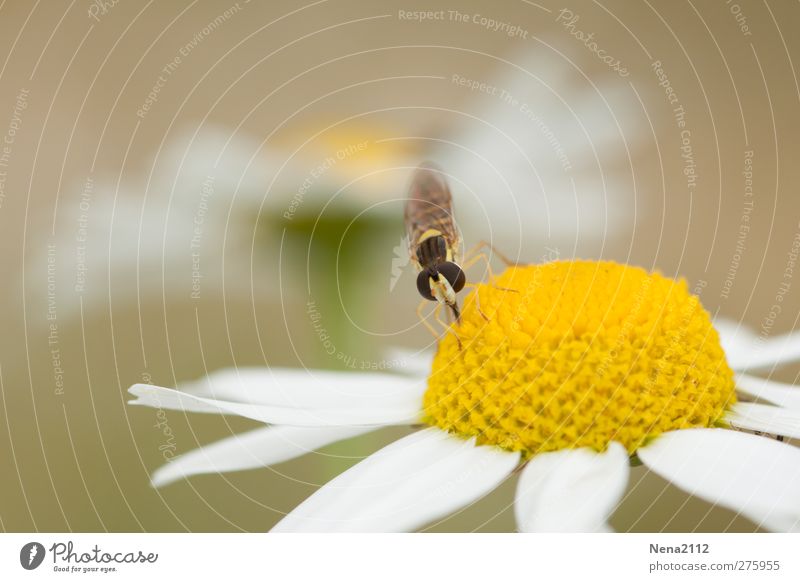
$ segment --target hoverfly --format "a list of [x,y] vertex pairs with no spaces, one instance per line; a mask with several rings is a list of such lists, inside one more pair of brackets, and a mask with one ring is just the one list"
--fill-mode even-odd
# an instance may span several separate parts
[[[434,164],[426,161],[416,169],[413,175],[405,208],[405,223],[411,259],[417,268],[417,289],[424,300],[435,301],[450,308],[457,323],[461,317],[456,296],[466,285],[466,275],[459,264],[460,237],[457,231],[453,215],[452,198],[447,182],[441,170]],[[423,301],[418,312],[425,305]]]

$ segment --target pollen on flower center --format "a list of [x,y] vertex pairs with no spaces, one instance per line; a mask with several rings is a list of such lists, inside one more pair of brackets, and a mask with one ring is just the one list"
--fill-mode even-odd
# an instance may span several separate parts
[[440,343],[424,399],[424,421],[445,430],[530,456],[540,452],[586,446],[603,451],[612,440],[622,443],[630,453],[658,434],[675,429],[712,426],[720,422],[725,409],[735,401],[733,375],[707,312],[689,291],[685,281],[676,281],[636,268],[608,262],[562,261],[511,268],[488,284],[481,284],[466,298],[460,325],[454,327],[462,345],[451,332]]

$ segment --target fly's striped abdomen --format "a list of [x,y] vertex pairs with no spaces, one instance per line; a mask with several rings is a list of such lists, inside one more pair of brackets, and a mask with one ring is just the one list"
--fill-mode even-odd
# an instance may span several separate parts
[[[440,305],[447,305],[453,313],[455,321],[459,321],[460,315],[456,294],[463,289],[466,282],[465,274],[457,262],[457,256],[459,241],[452,210],[452,196],[442,171],[435,164],[425,163],[418,167],[413,176],[405,211],[405,220],[410,254],[418,269],[417,288],[424,300],[438,301]],[[429,328],[436,335],[435,329]]]

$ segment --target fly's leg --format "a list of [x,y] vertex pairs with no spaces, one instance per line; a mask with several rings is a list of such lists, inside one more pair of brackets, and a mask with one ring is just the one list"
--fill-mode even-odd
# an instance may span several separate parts
[[[506,255],[497,250],[495,246],[488,241],[482,240],[470,249],[465,255],[465,258],[475,254],[480,250],[488,247],[492,252],[495,255],[508,267],[523,264],[509,259]],[[488,257],[487,260],[487,265],[488,263]]]
[[473,295],[475,302],[476,309],[481,317],[488,323],[489,319],[484,313],[481,309],[478,288],[478,284],[467,284],[464,288],[472,288],[476,290]]
[[423,299],[419,305],[416,311],[417,315],[420,320],[430,332],[437,340],[440,338],[440,334],[435,327],[428,322],[423,312],[424,307],[430,302],[426,299]]
[[[488,255],[485,253],[481,253],[474,256],[465,262],[462,268],[465,271],[476,264],[479,261],[484,261],[488,272],[490,281],[494,279],[495,275],[491,266]],[[509,288],[500,287],[492,283],[492,286],[502,291],[519,292],[518,290]],[[508,265],[517,265],[521,263],[512,263]]]

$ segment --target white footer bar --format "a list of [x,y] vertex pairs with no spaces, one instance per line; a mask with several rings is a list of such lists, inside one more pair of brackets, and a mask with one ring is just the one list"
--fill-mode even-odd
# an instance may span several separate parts
[[195,575],[224,582],[252,580],[399,581],[431,580],[488,581],[581,579],[622,581],[711,580],[800,580],[799,556],[800,536],[793,534],[565,534],[557,535],[535,534],[310,534],[41,534],[0,534],[0,580],[173,580],[180,576]]

